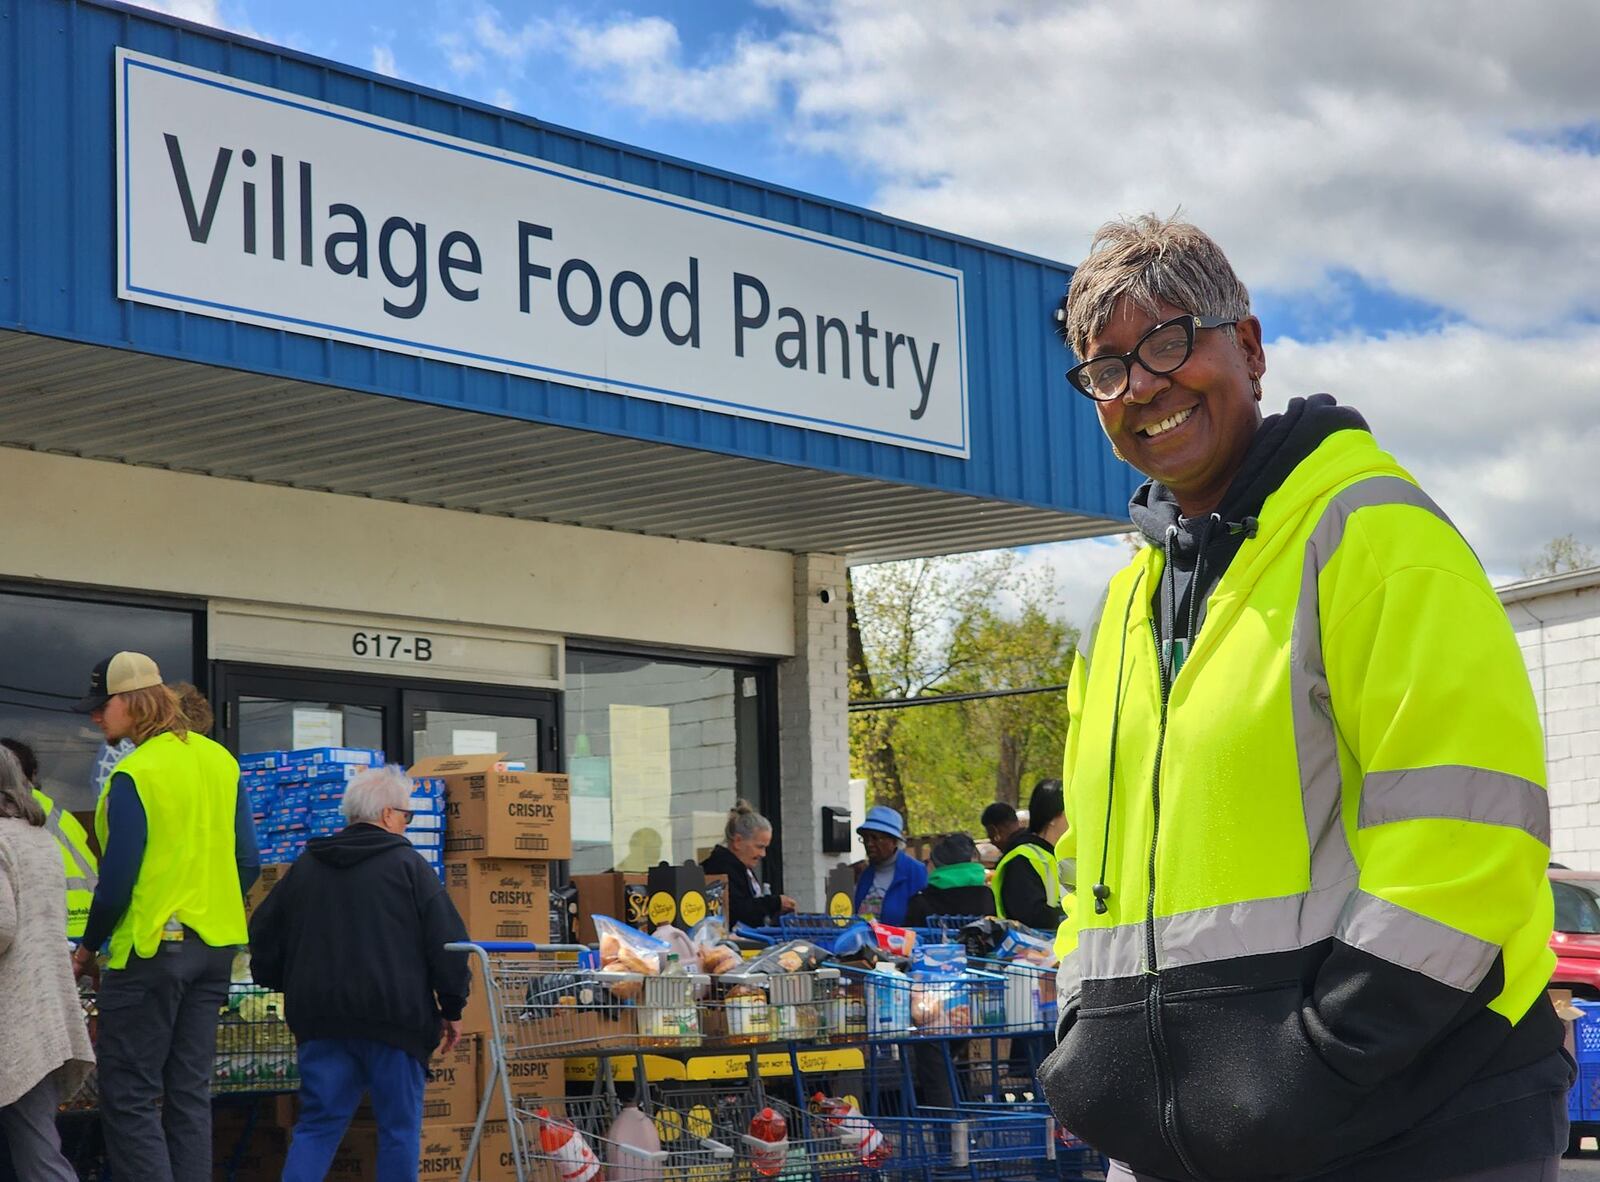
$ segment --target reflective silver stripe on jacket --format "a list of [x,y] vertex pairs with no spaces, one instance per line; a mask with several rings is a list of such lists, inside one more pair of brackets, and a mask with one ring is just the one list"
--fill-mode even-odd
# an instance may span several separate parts
[[76,844],[65,833],[59,820],[64,810],[54,803],[46,815],[45,826],[62,849],[68,852],[79,870],[79,875],[67,877],[67,890],[82,890],[93,892],[97,886],[98,876]]
[[1442,766],[1369,773],[1364,777],[1358,823],[1360,829],[1411,819],[1455,819],[1520,829],[1547,846],[1552,842],[1547,790],[1537,783],[1506,773],[1465,766]]
[[[1154,929],[1161,969],[1302,949],[1330,937],[1464,991],[1474,989],[1500,950],[1496,946],[1357,889],[1359,873],[1342,821],[1342,773],[1321,640],[1319,577],[1342,542],[1350,516],[1361,508],[1405,504],[1429,512],[1454,529],[1448,518],[1420,488],[1398,477],[1382,476],[1355,483],[1331,499],[1307,541],[1290,648],[1293,728],[1310,858],[1310,890],[1286,896],[1242,901],[1157,918]],[[1516,826],[1548,841],[1548,815],[1539,786],[1491,772],[1452,767],[1449,783],[1432,768],[1366,777],[1379,790],[1370,810],[1363,800],[1360,826],[1437,813],[1414,809],[1451,809],[1443,815]],[[1147,969],[1143,923],[1080,929],[1077,972],[1086,980],[1141,976]],[[1466,791],[1459,790],[1464,772],[1478,773]]]
[[1080,970],[1082,953],[1080,948],[1069,953],[1062,960],[1058,968],[1056,980],[1058,1012],[1063,1014],[1069,1009],[1078,1005],[1081,997],[1082,977]]

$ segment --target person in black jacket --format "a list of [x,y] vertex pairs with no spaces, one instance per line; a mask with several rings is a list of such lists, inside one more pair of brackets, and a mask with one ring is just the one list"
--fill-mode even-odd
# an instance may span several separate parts
[[1002,857],[994,872],[992,884],[999,917],[1017,921],[1035,929],[1054,931],[1062,920],[1060,875],[1054,850],[1056,842],[1066,830],[1061,780],[1048,779],[1039,781],[1030,797],[1028,826],[1015,831],[1001,846]]
[[953,833],[935,843],[930,854],[931,867],[929,885],[912,897],[907,906],[906,922],[908,926],[925,926],[929,918],[935,916],[983,917],[994,913],[994,898],[985,878],[975,842],[966,833]]
[[466,954],[444,951],[445,944],[467,940],[466,928],[436,874],[403,836],[412,816],[407,806],[413,783],[398,766],[364,771],[350,780],[341,808],[349,826],[335,835],[309,840],[305,852],[256,910],[249,926],[254,981],[285,996],[285,1016],[298,1045],[301,1108],[282,1177],[287,1182],[323,1179],[364,1091],[369,1093],[379,1129],[377,1176],[386,1180],[417,1178],[425,1072],[436,1046],[444,1054],[455,1046],[471,977]]
[[716,846],[701,864],[705,873],[726,875],[728,880],[726,921],[729,928],[740,922],[753,926],[768,926],[775,923],[777,915],[795,911],[795,900],[785,895],[776,895],[759,879],[757,871],[771,842],[773,825],[741,798],[729,812],[725,830],[725,842]]

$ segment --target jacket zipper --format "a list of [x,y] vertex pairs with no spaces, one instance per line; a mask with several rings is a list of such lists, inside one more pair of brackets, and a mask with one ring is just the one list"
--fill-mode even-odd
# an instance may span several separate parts
[[1161,655],[1161,642],[1156,621],[1152,619],[1150,625],[1160,672],[1161,706],[1158,727],[1158,741],[1151,782],[1152,826],[1148,866],[1147,914],[1145,924],[1146,966],[1146,1017],[1154,1067],[1163,1138],[1188,1174],[1194,1179],[1202,1180],[1206,1177],[1194,1164],[1183,1143],[1178,1127],[1174,1075],[1164,1034],[1162,1015],[1163,981],[1158,969],[1155,924],[1157,852],[1160,817],[1160,781],[1170,690],[1168,667]]

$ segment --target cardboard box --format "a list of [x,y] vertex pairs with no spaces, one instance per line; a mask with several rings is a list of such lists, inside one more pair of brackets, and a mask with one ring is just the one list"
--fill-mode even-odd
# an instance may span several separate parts
[[[464,1034],[488,1034],[491,1028],[483,976],[479,959],[475,956],[468,956],[471,977],[468,996],[461,1021],[461,1028]],[[514,961],[535,959],[535,953],[497,953],[495,959]]]
[[579,923],[577,935],[579,943],[592,944],[598,940],[592,917],[597,914],[618,919],[632,926],[642,928],[646,923],[647,875],[636,873],[609,872],[571,876],[571,882],[578,892]]
[[[472,1121],[464,1124],[422,1124],[420,1149],[418,1182],[460,1182],[474,1127]],[[370,1122],[352,1122],[328,1170],[327,1178],[347,1182],[385,1182],[377,1172],[378,1128]]]
[[516,1164],[513,1156],[510,1132],[504,1119],[486,1120],[479,1147],[476,1174],[480,1182],[514,1182],[517,1177]]
[[473,859],[446,861],[444,879],[448,894],[466,925],[469,936],[475,940],[532,941],[542,943],[550,942],[550,863],[526,859]]
[[[446,1056],[436,1056],[430,1064],[431,1077],[425,1085],[422,1119],[424,1124],[469,1124],[475,1121],[481,1095],[479,1062],[482,1049],[478,1037],[464,1034],[455,1048]],[[363,1101],[353,1118],[358,1122],[373,1122],[375,1118],[369,1101]]]
[[446,781],[446,853],[466,857],[568,859],[572,856],[569,778],[563,775],[495,770],[505,755],[445,756],[424,759],[409,770],[413,777],[440,777]]
[[247,920],[255,910],[288,871],[293,863],[273,863],[262,865],[257,879],[252,885],[244,900],[245,913]]
[[219,1124],[213,1128],[213,1177],[216,1182],[279,1182],[286,1158],[288,1134],[265,1118],[248,1127]]
[[650,868],[647,875],[647,892],[646,917],[650,928],[671,925],[687,931],[707,917],[708,911],[706,899],[706,875],[697,863],[689,862],[681,865],[661,864]]
[[[506,1062],[514,1106],[527,1113],[563,1100],[566,1094],[565,1059],[532,1059],[514,1058]],[[489,1112],[489,1119],[503,1121],[505,1116],[504,1098],[497,1081]],[[486,1053],[480,1059],[478,1087],[480,1095],[488,1083],[492,1065]]]

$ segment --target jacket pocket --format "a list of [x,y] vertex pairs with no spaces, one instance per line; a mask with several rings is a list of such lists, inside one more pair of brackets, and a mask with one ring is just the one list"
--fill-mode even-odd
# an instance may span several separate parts
[[1163,1017],[1180,1133],[1197,1169],[1207,1176],[1244,1181],[1307,1174],[1328,1160],[1330,1133],[1354,1113],[1366,1092],[1331,1069],[1310,1043],[1301,1014],[1308,1000],[1299,981],[1259,986],[1210,989],[1166,995]]
[[1167,1149],[1161,1131],[1157,1091],[1143,1001],[1114,1006],[1080,1008],[1057,1047],[1040,1067],[1039,1080],[1055,1117],[1063,1127],[1107,1155],[1164,1177],[1183,1177],[1182,1168]]

